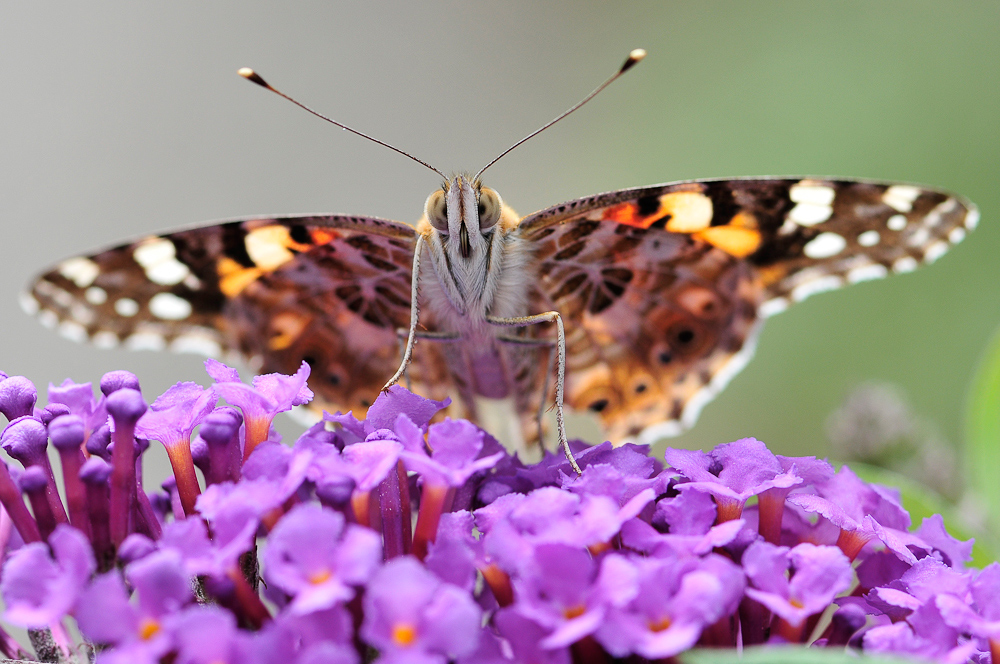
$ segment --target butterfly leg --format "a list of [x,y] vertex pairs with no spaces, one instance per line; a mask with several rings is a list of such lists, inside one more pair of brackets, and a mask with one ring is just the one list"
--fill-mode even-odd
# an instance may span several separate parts
[[556,411],[557,428],[559,442],[571,466],[578,475],[583,474],[569,447],[565,428],[564,409],[563,401],[564,395],[566,352],[566,342],[563,321],[559,313],[554,310],[540,314],[508,318],[486,317],[486,321],[492,325],[504,327],[525,327],[537,324],[555,322],[557,330],[556,346],[557,352]]
[[[546,411],[546,404],[547,398],[549,377],[553,370],[555,355],[550,352],[547,355],[547,363],[545,372],[543,376],[543,382],[541,392],[541,397],[536,415],[536,423],[537,427],[539,444],[544,446],[544,433],[543,418]],[[539,347],[550,349],[554,346],[553,341],[546,339],[535,339],[519,337],[510,337],[502,335],[497,338],[502,342],[517,345]]]
[[416,339],[416,330],[419,314],[418,298],[420,257],[424,240],[423,235],[417,234],[412,265],[411,278],[411,298],[410,321],[407,338],[400,366],[395,373],[387,382],[381,390],[385,391],[396,384],[405,372],[411,359],[413,347]]

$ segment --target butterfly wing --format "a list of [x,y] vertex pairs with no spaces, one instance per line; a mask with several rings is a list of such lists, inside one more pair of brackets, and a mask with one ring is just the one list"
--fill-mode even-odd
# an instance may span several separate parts
[[[89,339],[99,346],[198,352],[209,356],[242,356],[255,371],[293,373],[304,359],[312,365],[310,386],[328,410],[354,410],[360,417],[399,364],[399,343],[395,329],[409,325],[410,281],[415,234],[411,226],[375,218],[344,216],[297,216],[236,220],[143,239],[89,256],[68,259],[37,278],[25,300],[27,308],[36,310],[42,322],[77,341]],[[437,380],[432,356],[426,355],[424,361],[417,360],[410,373],[427,395],[437,395],[444,380]]]
[[612,441],[640,435],[644,442],[679,433],[693,424],[700,410],[751,358],[760,320],[814,293],[851,283],[914,269],[919,263],[933,261],[974,227],[979,215],[974,206],[955,195],[910,185],[859,181],[797,178],[720,180],[673,183],[607,193],[562,204],[523,218],[518,233],[533,243],[539,271],[533,309],[559,311],[565,319],[568,348],[565,400],[570,407],[597,412]]

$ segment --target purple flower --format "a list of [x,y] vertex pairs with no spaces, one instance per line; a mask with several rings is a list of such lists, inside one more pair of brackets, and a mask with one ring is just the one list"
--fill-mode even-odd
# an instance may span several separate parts
[[[743,553],[743,566],[752,587],[746,590],[747,596],[759,602],[776,614],[791,628],[797,629],[803,627],[807,618],[825,610],[837,595],[849,588],[853,580],[853,573],[849,559],[836,547],[802,543],[792,548],[780,547],[758,540]],[[791,578],[785,574],[791,570]]]
[[569,649],[565,647],[559,648],[547,648],[540,645],[549,632],[548,629],[512,608],[498,610],[494,618],[494,622],[500,635],[504,637],[513,653],[515,662],[529,662],[541,664],[570,664],[571,660]]
[[58,450],[62,465],[67,507],[71,524],[89,536],[90,526],[87,508],[86,488],[78,475],[86,459],[82,449],[87,433],[83,418],[77,415],[66,414],[55,418],[48,424],[48,432],[54,447]]
[[249,637],[237,630],[235,617],[230,613],[216,606],[192,606],[177,614],[170,616],[165,622],[165,629],[173,635],[177,658],[172,660],[176,664],[244,664],[249,660],[251,644]]
[[779,460],[759,441],[753,438],[745,438],[734,442],[718,446],[709,453],[669,448],[666,452],[666,462],[690,481],[679,485],[678,489],[703,491],[709,493],[716,499],[718,506],[718,518],[719,522],[739,518],[746,500],[771,488],[786,489],[802,483],[803,479],[793,471],[786,472]]
[[148,408],[137,389],[123,387],[111,393],[107,400],[108,411],[115,425],[114,432],[114,446],[110,492],[110,531],[112,542],[116,545],[120,544],[129,533],[129,524],[130,516],[137,503],[136,489],[136,456],[134,442],[135,424]]
[[386,391],[381,392],[368,410],[365,428],[367,435],[378,429],[392,429],[396,424],[400,415],[405,415],[413,424],[422,429],[426,429],[432,417],[439,411],[447,407],[450,403],[450,398],[443,401],[436,401],[422,397],[411,392],[398,385],[394,385]]
[[167,452],[177,483],[177,490],[186,515],[194,514],[195,502],[200,491],[190,448],[190,437],[194,428],[214,407],[217,397],[215,393],[191,382],[179,382],[158,397],[136,423],[136,435],[151,440],[156,440],[163,444]]
[[652,659],[670,657],[693,646],[708,626],[735,612],[744,588],[744,577],[738,567],[720,555],[711,554],[704,559],[648,558],[627,560],[615,554],[607,557],[602,568],[605,584],[609,589],[609,609],[596,634],[598,641],[613,655],[621,657],[634,653]]
[[364,621],[361,627],[361,636],[381,653],[379,662],[434,662],[442,664],[449,660],[469,654],[476,649],[479,639],[481,611],[468,594],[456,586],[443,582],[412,557],[404,556],[389,561],[377,572],[368,585],[364,600]]
[[510,494],[475,512],[477,526],[484,534],[484,543],[488,551],[505,570],[518,569],[524,562],[524,554],[534,543],[560,543],[587,548],[594,552],[604,551],[626,521],[638,515],[654,497],[653,489],[645,489],[621,507],[612,499],[603,495],[578,495],[552,486],[532,491],[526,496],[519,494]]
[[17,460],[26,468],[36,466],[42,471],[46,480],[44,492],[48,508],[57,523],[68,523],[68,518],[58,493],[52,468],[46,453],[47,447],[48,433],[44,425],[36,417],[24,416],[9,423],[2,433],[2,444],[5,451]]
[[313,394],[305,384],[311,370],[307,362],[303,362],[297,372],[290,376],[275,373],[255,376],[250,387],[241,382],[237,371],[213,359],[207,359],[205,365],[208,373],[216,382],[211,389],[221,397],[241,410],[246,428],[246,436],[244,448],[244,461],[258,445],[268,439],[272,420],[276,414],[307,403],[313,398]]
[[836,544],[853,560],[869,541],[878,538],[903,559],[913,563],[916,557],[905,547],[911,543],[919,543],[919,538],[907,537],[906,529],[911,525],[909,516],[900,504],[898,494],[881,487],[864,483],[845,465],[835,476],[817,486],[817,495],[802,493],[790,495],[787,502],[808,512],[818,514],[841,530]]
[[[44,627],[58,621],[71,610],[96,568],[91,546],[83,534],[68,525],[59,525],[50,537],[48,545],[38,542],[26,545],[12,554],[4,566],[0,591],[7,606],[4,618],[24,627]],[[50,555],[49,546],[55,558]]]
[[23,376],[11,376],[0,379],[0,411],[11,421],[23,416],[32,416],[37,397],[37,391],[33,383]]
[[382,560],[382,546],[379,536],[369,529],[345,523],[343,515],[314,504],[296,506],[281,519],[269,535],[267,547],[264,552],[263,561],[268,581],[293,597],[289,610],[293,613],[302,614],[330,608],[336,604],[351,599],[355,594],[355,587],[365,584]]
[[[413,539],[413,554],[422,559],[426,555],[428,543],[435,539],[439,521],[447,503],[453,498],[455,489],[463,485],[476,473],[492,467],[505,455],[502,451],[479,459],[484,443],[484,434],[479,428],[466,421],[456,421],[449,419],[430,426],[426,446],[422,431],[404,414],[400,414],[394,426],[404,447],[401,457],[407,468],[418,473],[422,480],[421,506]],[[427,454],[426,447],[430,447],[431,453]]]
[[107,413],[105,400],[103,396],[95,401],[92,383],[75,383],[69,379],[65,379],[61,385],[57,386],[50,383],[48,389],[48,395],[49,405],[56,404],[63,404],[69,408],[69,413],[81,418],[87,436],[107,421]]
[[128,566],[126,574],[139,599],[136,605],[131,603],[120,573],[114,571],[98,576],[83,593],[78,602],[75,615],[82,632],[94,643],[116,646],[116,653],[121,657],[127,655],[137,661],[156,661],[173,647],[174,637],[166,628],[167,621],[187,605],[192,598],[190,579],[184,572],[179,555],[171,551],[162,551],[147,556]]
[[124,370],[115,370],[105,373],[102,377],[99,386],[102,393],[106,397],[119,390],[125,388],[142,392],[136,375],[128,371]]
[[608,605],[621,590],[621,584],[627,582],[620,574],[606,572],[615,569],[614,565],[602,565],[598,576],[599,566],[585,549],[561,544],[540,544],[531,553],[531,564],[525,566],[525,572],[514,580],[515,595],[518,599],[513,608],[549,632],[540,644],[546,648],[568,646],[593,633],[604,619]]
[[479,459],[480,452],[483,448],[484,436],[482,430],[467,421],[458,421],[447,418],[442,422],[429,426],[427,445],[432,451],[429,455],[426,451],[422,434],[417,426],[403,414],[395,427],[405,448],[400,455],[407,467],[421,475],[425,486],[453,488],[463,485],[474,473],[493,467],[505,454],[501,452]]
[[199,437],[207,443],[208,451],[208,470],[206,474],[207,484],[216,484],[227,480],[236,481],[240,478],[240,464],[243,457],[239,435],[244,420],[236,409],[228,407],[217,408],[204,418],[199,429]]

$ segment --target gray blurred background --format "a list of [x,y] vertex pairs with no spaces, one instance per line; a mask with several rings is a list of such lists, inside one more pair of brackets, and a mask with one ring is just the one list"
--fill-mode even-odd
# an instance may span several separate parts
[[769,321],[754,361],[704,413],[697,427],[673,444],[707,447],[752,434],[785,454],[826,454],[824,422],[853,386],[868,379],[895,383],[946,440],[960,442],[964,395],[976,360],[1000,318],[1000,218],[1000,39],[998,2],[530,2],[117,2],[0,4],[0,273],[2,317],[1,369],[36,381],[94,380],[115,367],[135,371],[151,398],[177,380],[207,381],[198,357],[96,350],[64,340],[19,311],[17,294],[34,273],[58,260],[136,236],[212,219],[268,213],[345,212],[415,221],[437,176],[391,152],[334,129],[236,76],[237,67],[252,66],[278,87],[325,113],[410,151],[445,171],[476,170],[504,147],[579,100],[639,45],[649,51],[647,60],[578,114],[520,148],[490,170],[488,180],[521,214],[577,197],[624,187],[699,177],[781,174],[843,175],[925,183],[958,191],[981,205],[983,223],[975,234],[929,269],[816,297]]

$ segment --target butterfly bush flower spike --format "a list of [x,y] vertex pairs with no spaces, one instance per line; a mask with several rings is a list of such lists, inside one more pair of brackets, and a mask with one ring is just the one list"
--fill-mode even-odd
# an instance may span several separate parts
[[[940,662],[989,661],[1000,643],[1000,567],[968,568],[971,543],[954,540],[937,516],[913,528],[895,493],[814,458],[774,456],[756,439],[744,439],[703,452],[668,449],[661,464],[644,446],[573,445],[582,473],[577,475],[562,456],[550,455],[534,466],[504,452],[492,437],[465,420],[431,421],[446,403],[423,399],[397,386],[380,396],[363,419],[334,413],[289,445],[262,440],[244,462],[240,447],[244,417],[272,417],[281,391],[287,406],[304,394],[300,377],[272,377],[251,386],[225,380],[208,389],[181,382],[147,407],[131,373],[106,376],[107,397],[97,399],[70,383],[54,393],[65,402],[36,406],[7,426],[2,443],[25,467],[0,467],[0,495],[12,532],[1,539],[5,561],[0,580],[7,624],[51,632],[56,647],[72,653],[97,646],[99,662],[233,662],[431,662],[440,663],[667,661],[692,648],[788,644],[927,657]],[[200,465],[182,469],[207,485],[188,508],[173,477],[164,484],[172,494],[149,493],[140,484],[142,454],[152,436],[168,445],[203,444]],[[51,474],[43,455],[50,438],[73,477],[63,478],[70,518],[59,517],[49,502]],[[15,640],[0,633],[0,651],[19,656]],[[85,642],[75,644],[62,626],[75,621]],[[111,419],[109,446],[106,425],[90,415],[105,408]],[[235,373],[218,364],[215,379],[235,379]],[[214,405],[221,391],[235,407]]]

